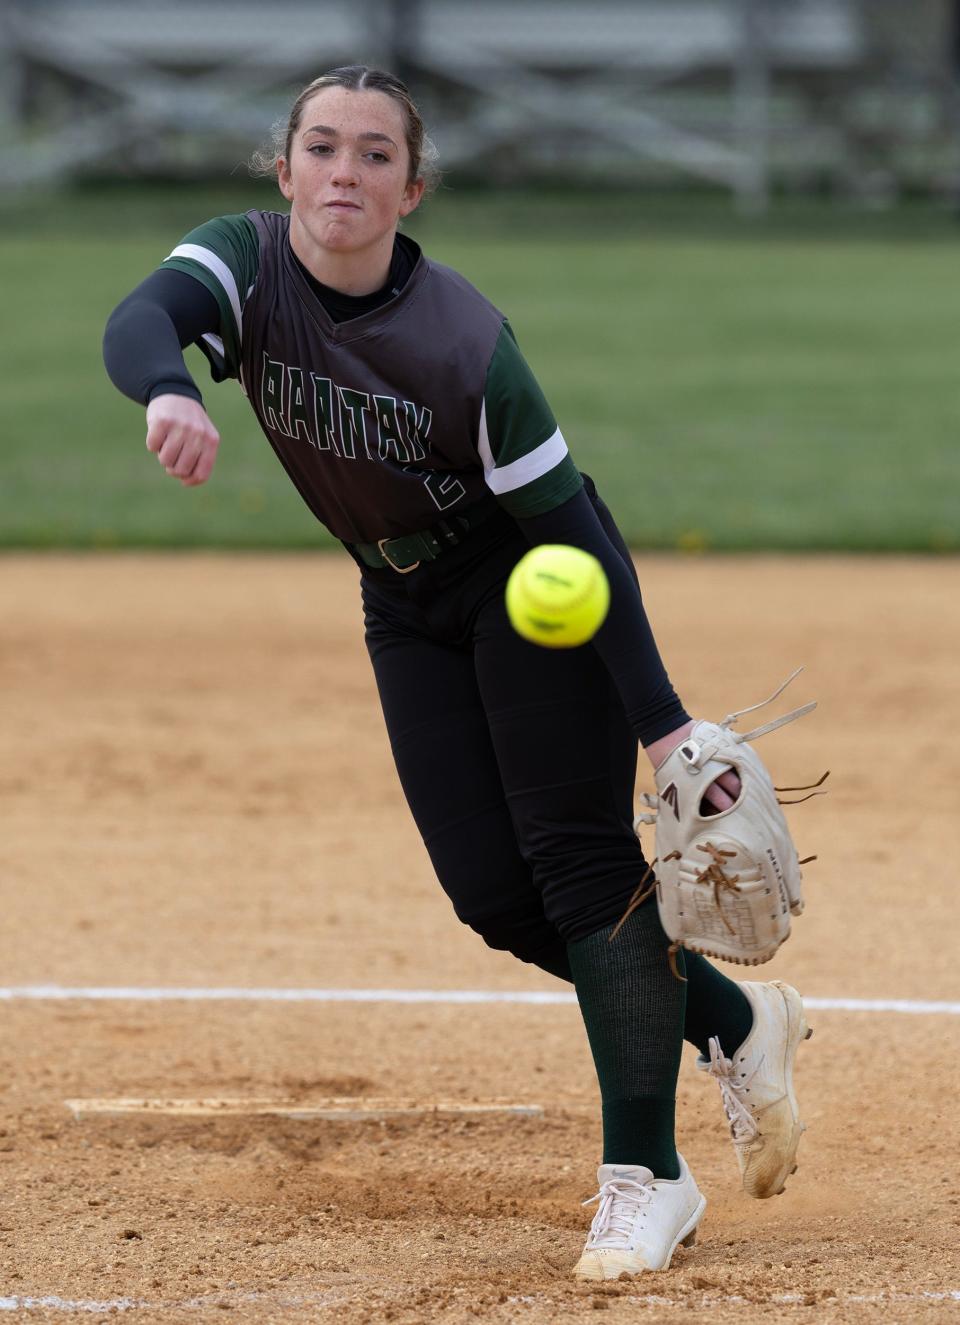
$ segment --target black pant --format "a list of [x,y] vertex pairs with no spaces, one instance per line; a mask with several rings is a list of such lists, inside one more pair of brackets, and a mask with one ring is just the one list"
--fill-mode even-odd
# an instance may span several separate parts
[[[362,586],[367,640],[401,784],[437,874],[458,915],[491,945],[533,962],[565,942],[585,937],[618,920],[647,868],[632,823],[637,744],[609,675],[591,646],[553,651],[528,643],[512,631],[504,608],[504,588],[510,571],[528,547],[514,521],[500,513],[439,558],[404,576],[390,570],[363,571]],[[607,509],[595,498],[603,522],[615,534]]]

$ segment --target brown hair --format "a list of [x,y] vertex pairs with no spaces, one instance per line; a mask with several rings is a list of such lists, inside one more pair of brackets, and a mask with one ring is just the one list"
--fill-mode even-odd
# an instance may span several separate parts
[[425,132],[422,118],[405,84],[388,72],[361,65],[351,65],[337,68],[316,78],[301,91],[294,102],[286,122],[280,121],[273,125],[270,145],[254,153],[250,165],[255,174],[273,174],[280,158],[290,159],[294,136],[300,127],[304,106],[311,97],[325,88],[338,86],[353,90],[371,90],[381,92],[395,100],[402,109],[410,163],[408,183],[422,177],[427,193],[439,184],[440,173],[436,165],[436,148]]

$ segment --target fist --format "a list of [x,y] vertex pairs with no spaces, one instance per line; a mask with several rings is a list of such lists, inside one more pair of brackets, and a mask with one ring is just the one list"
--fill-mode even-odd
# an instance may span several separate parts
[[183,486],[196,486],[206,481],[212,472],[220,439],[218,432],[201,404],[189,397],[173,394],[163,394],[152,399],[147,408],[147,450],[155,454],[168,475],[179,480]]

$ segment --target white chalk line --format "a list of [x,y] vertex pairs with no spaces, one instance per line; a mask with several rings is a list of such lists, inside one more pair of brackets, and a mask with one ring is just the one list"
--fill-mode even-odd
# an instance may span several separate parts
[[123,1298],[101,1300],[89,1299],[67,1299],[56,1295],[32,1296],[0,1296],[0,1311],[11,1311],[45,1309],[81,1313],[104,1313],[142,1310],[163,1311],[196,1310],[226,1306],[233,1308],[254,1304],[262,1304],[274,1307],[341,1306],[345,1300],[343,1290],[330,1292],[295,1295],[278,1295],[252,1292],[242,1294],[220,1293],[180,1300],[146,1300]]
[[[576,1005],[576,994],[568,991],[519,991],[416,989],[311,988],[171,987],[68,987],[50,984],[0,987],[0,1001],[54,1001],[73,1000],[154,1002],[163,1001],[226,1001],[304,1003],[466,1004]],[[960,1002],[892,999],[868,999],[804,997],[804,1006],[811,1010],[960,1016]]]
[[[349,1298],[343,1290],[331,1292],[291,1295],[285,1294],[247,1293],[239,1295],[221,1293],[175,1301],[122,1298],[102,1300],[62,1298],[56,1295],[34,1296],[9,1295],[0,1297],[0,1311],[53,1310],[69,1313],[104,1313],[149,1310],[154,1312],[196,1310],[219,1307],[236,1308],[249,1305],[295,1308],[304,1307],[342,1307]],[[737,1305],[750,1306],[804,1304],[808,1296],[803,1293],[772,1294],[760,1303],[737,1294],[719,1295],[694,1293],[679,1299],[657,1294],[625,1295],[631,1304],[667,1307],[685,1307],[692,1303],[702,1307]],[[900,1292],[893,1289],[874,1293],[817,1297],[815,1305],[842,1306],[851,1304],[915,1303],[926,1302],[960,1302],[960,1290]],[[550,1301],[533,1295],[509,1297],[508,1302],[533,1304]]]

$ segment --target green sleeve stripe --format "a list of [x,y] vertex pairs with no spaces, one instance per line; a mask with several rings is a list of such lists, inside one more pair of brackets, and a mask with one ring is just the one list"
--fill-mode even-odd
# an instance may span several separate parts
[[511,490],[498,498],[500,504],[512,517],[520,519],[534,517],[553,509],[570,499],[583,485],[582,476],[568,453],[556,468],[520,488]]
[[196,263],[211,273],[216,279],[226,295],[233,315],[235,331],[239,341],[242,335],[242,314],[240,296],[233,273],[224,261],[213,251],[196,244],[182,243],[169,254],[167,261],[178,258]]
[[[507,470],[509,466],[524,459],[545,444],[552,444],[557,450],[549,464],[556,464],[563,454],[562,438],[557,442],[557,423],[541,389],[518,347],[509,324],[504,321],[488,365],[484,389],[484,404],[478,446],[485,471],[490,475],[493,470]],[[522,483],[534,476],[529,474],[518,480]]]

